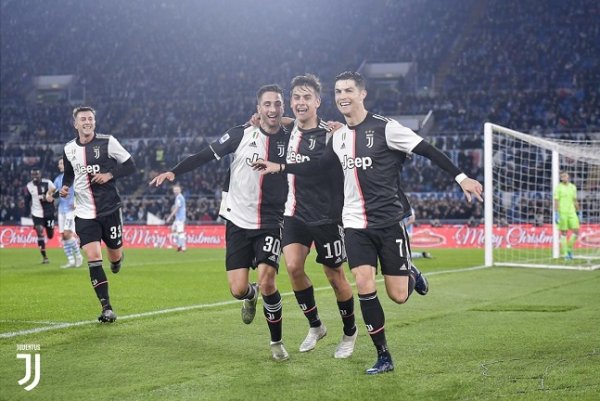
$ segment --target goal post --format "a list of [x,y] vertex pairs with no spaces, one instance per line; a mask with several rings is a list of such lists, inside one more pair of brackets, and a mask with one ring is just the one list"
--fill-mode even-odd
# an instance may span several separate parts
[[[535,136],[490,123],[484,123],[484,233],[485,265],[590,270],[600,269],[600,133],[574,135],[574,140]],[[579,230],[568,229],[566,237],[555,221],[554,196],[562,171],[569,173],[570,180],[576,187],[580,213]]]

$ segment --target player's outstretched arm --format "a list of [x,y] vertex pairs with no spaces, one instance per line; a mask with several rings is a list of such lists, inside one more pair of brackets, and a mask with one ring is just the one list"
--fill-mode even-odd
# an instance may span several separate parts
[[157,187],[161,185],[166,180],[170,181],[170,182],[174,181],[175,177],[174,173],[170,171],[159,174],[150,181],[149,185],[151,186],[153,185]]

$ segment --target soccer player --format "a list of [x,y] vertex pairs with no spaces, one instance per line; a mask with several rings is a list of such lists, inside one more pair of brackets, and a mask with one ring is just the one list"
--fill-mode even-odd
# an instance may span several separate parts
[[46,241],[44,235],[44,229],[49,240],[52,239],[54,235],[55,215],[53,202],[47,200],[46,195],[49,190],[55,190],[54,183],[50,180],[45,178],[41,178],[41,173],[39,169],[31,169],[31,179],[26,186],[26,199],[30,202],[32,219],[37,236],[37,242],[42,258],[42,264],[49,264],[49,260],[46,251]]
[[[341,168],[333,169],[320,175],[294,175],[290,173],[287,177],[289,186],[288,197],[285,207],[282,244],[288,273],[297,302],[307,319],[310,327],[306,337],[299,347],[300,352],[306,352],[314,349],[318,341],[327,334],[327,329],[320,319],[314,295],[313,285],[305,270],[305,263],[314,242],[317,254],[317,262],[322,264],[324,272],[334,291],[343,324],[343,332],[342,339],[334,353],[334,358],[347,358],[351,356],[357,337],[357,329],[355,322],[353,292],[343,270],[343,263],[346,259],[341,221],[341,211],[343,203],[343,177]],[[316,76],[309,74],[295,77],[291,82],[291,108],[296,119],[292,129],[286,155],[286,162],[291,164],[305,160],[316,160],[322,155],[331,136],[324,121],[319,118],[317,113],[321,100],[321,84]]]
[[75,225],[74,218],[74,190],[70,186],[68,196],[60,199],[59,192],[56,188],[62,188],[62,184],[64,175],[64,162],[62,156],[58,161],[58,167],[60,174],[55,178],[54,183],[55,189],[50,189],[46,196],[48,202],[53,202],[55,198],[59,199],[58,206],[58,230],[62,237],[63,247],[65,253],[67,257],[67,264],[61,266],[61,268],[65,268],[80,267],[84,261],[80,251],[77,239],[74,236]]
[[[555,221],[558,225],[560,232],[560,245],[563,257],[567,260],[573,260],[573,248],[577,238],[580,226],[581,212],[579,203],[577,197],[577,189],[575,185],[570,182],[570,177],[568,173],[564,171],[560,173],[560,184],[555,188],[554,199]],[[571,237],[567,239],[569,229],[572,231]]]
[[186,237],[185,233],[186,211],[186,206],[185,199],[182,193],[181,186],[177,184],[173,186],[173,193],[175,196],[175,200],[170,214],[167,218],[167,223],[174,219],[171,229],[177,245],[177,252],[186,252]]
[[[409,238],[412,237],[413,230],[414,228],[414,224],[416,220],[415,211],[411,206],[410,211],[410,216],[403,219],[404,224]],[[431,253],[426,251],[420,252],[416,252],[411,250],[411,259],[426,258],[432,258]]]
[[132,158],[115,137],[95,132],[96,124],[94,108],[84,106],[73,109],[74,126],[79,135],[65,145],[63,154],[64,174],[60,197],[68,197],[70,187],[73,186],[75,197],[75,228],[80,240],[81,246],[86,253],[92,285],[103,309],[98,319],[102,323],[113,323],[117,317],[110,303],[108,281],[103,266],[101,240],[106,244],[111,271],[115,274],[120,271],[123,258],[122,247],[123,243],[122,236],[121,200],[115,185],[115,180],[135,172],[137,168]]
[[[273,359],[280,361],[290,358],[282,342],[282,301],[276,283],[281,247],[281,229],[288,186],[285,175],[273,175],[264,177],[252,169],[252,163],[257,160],[269,160],[279,164],[285,162],[285,151],[289,138],[289,132],[281,124],[284,108],[283,91],[278,85],[265,85],[257,91],[257,111],[260,117],[260,124],[257,128],[249,124],[234,127],[226,131],[220,138],[198,153],[185,159],[169,171],[156,176],[149,184],[159,186],[166,180],[173,181],[177,176],[190,171],[212,160],[219,160],[226,155],[233,153],[228,181],[221,205],[221,216],[226,219],[226,271],[231,294],[237,299],[243,300],[242,321],[249,325],[254,319],[259,290],[263,300],[263,311],[266,318],[271,338],[270,347]],[[249,283],[249,268],[258,268],[258,285]]]
[[304,163],[281,165],[261,161],[255,163],[256,168],[263,170],[263,174],[274,174],[281,171],[298,174],[307,174],[325,170],[339,161],[344,171],[344,196],[343,221],[348,262],[356,281],[361,309],[366,326],[377,351],[377,360],[373,367],[367,369],[366,374],[380,374],[394,369],[384,330],[385,318],[383,309],[378,298],[375,277],[379,261],[389,299],[400,304],[405,303],[414,289],[420,293],[427,293],[427,281],[411,264],[409,240],[402,219],[405,215],[399,196],[398,155],[403,152],[407,154],[414,153],[428,158],[452,176],[461,187],[470,202],[473,195],[481,201],[482,187],[480,183],[468,177],[444,154],[411,130],[394,120],[370,113],[365,109],[364,100],[367,94],[364,80],[360,74],[353,72],[344,72],[335,78],[335,99],[338,109],[344,116],[346,125],[335,133],[328,145],[327,150],[318,162],[308,161]]

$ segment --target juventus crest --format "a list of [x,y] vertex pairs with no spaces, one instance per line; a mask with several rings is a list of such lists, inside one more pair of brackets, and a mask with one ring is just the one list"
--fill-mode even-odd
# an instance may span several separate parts
[[100,155],[100,148],[99,146],[95,146],[93,147],[94,157],[95,159],[99,159]]
[[366,147],[371,149],[374,143],[374,131],[370,130],[369,130],[367,131],[366,132],[366,136],[367,142]]
[[309,140],[309,145],[308,147],[310,151],[314,150],[316,143],[316,139],[314,137],[310,137]]
[[285,145],[282,143],[277,143],[278,157],[283,157],[285,153]]

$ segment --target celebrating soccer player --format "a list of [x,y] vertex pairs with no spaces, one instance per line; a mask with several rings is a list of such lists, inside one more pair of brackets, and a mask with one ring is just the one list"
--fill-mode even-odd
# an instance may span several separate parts
[[75,229],[80,239],[80,243],[87,256],[91,282],[102,307],[102,311],[98,321],[112,323],[117,319],[109,299],[108,281],[103,267],[101,241],[106,244],[111,270],[114,274],[121,270],[123,240],[122,233],[121,200],[115,185],[115,180],[135,172],[136,167],[131,156],[113,135],[96,134],[95,110],[90,107],[78,107],[73,110],[74,126],[78,133],[77,137],[65,145],[63,154],[64,168],[63,186],[60,191],[60,197],[68,197],[69,189],[73,185],[76,200],[75,213]]
[[[255,127],[248,124],[231,128],[216,141],[198,153],[187,158],[169,171],[162,173],[153,179],[149,184],[159,186],[166,180],[173,181],[175,177],[192,170],[212,160],[218,160],[230,153],[234,154],[230,167],[230,173],[221,205],[221,216],[227,220],[226,231],[226,270],[231,293],[235,298],[243,300],[242,321],[248,325],[254,319],[259,290],[262,295],[264,312],[271,335],[270,347],[273,359],[279,361],[288,359],[289,355],[282,342],[282,307],[281,296],[276,285],[276,276],[278,271],[281,246],[281,228],[287,191],[287,180],[282,174],[263,177],[252,168],[252,163],[258,160],[267,160],[282,164],[285,160],[285,153],[290,133],[280,124],[284,109],[283,92],[278,85],[265,85],[257,91],[257,109],[260,119],[260,127]],[[249,283],[249,268],[258,268],[258,285]]]
[[26,197],[30,204],[32,218],[37,237],[37,241],[40,252],[42,256],[42,264],[48,264],[49,262],[46,251],[46,243],[44,235],[44,229],[49,240],[52,239],[54,234],[54,229],[55,219],[53,202],[47,200],[46,195],[49,190],[55,190],[53,182],[48,179],[41,178],[41,173],[39,169],[31,169],[31,179],[26,186]]
[[398,304],[405,303],[414,289],[422,295],[428,291],[426,280],[411,263],[409,239],[402,220],[405,215],[399,195],[398,162],[400,153],[414,153],[426,157],[451,175],[461,187],[469,201],[474,197],[481,201],[482,187],[478,181],[469,178],[440,151],[411,130],[394,120],[370,113],[365,109],[364,100],[367,94],[365,82],[360,74],[353,72],[344,72],[335,78],[335,99],[338,109],[345,118],[346,125],[335,133],[325,152],[318,162],[308,161],[304,163],[281,165],[260,161],[255,163],[256,168],[263,170],[263,174],[272,174],[282,171],[298,174],[310,174],[330,168],[338,161],[344,170],[344,196],[343,219],[348,262],[356,281],[361,309],[366,326],[377,351],[377,362],[365,373],[376,374],[392,371],[394,367],[385,334],[385,316],[377,294],[375,275],[379,261],[388,297]]

